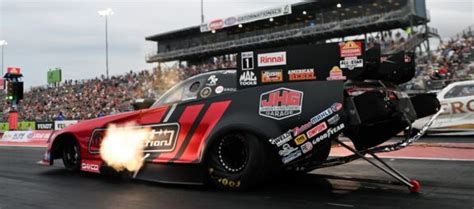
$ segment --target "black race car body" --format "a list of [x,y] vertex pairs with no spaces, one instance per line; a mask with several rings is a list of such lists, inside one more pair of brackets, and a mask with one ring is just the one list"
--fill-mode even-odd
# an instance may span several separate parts
[[[153,135],[148,139],[143,152],[147,153],[144,166],[133,174],[133,178],[164,182],[193,183],[209,182],[219,187],[232,188],[241,188],[253,185],[280,169],[296,169],[321,164],[327,159],[331,145],[331,140],[343,132],[351,139],[358,150],[365,150],[381,144],[410,125],[416,119],[436,112],[436,99],[428,96],[423,101],[433,102],[433,108],[425,112],[417,111],[418,102],[397,89],[395,80],[376,80],[379,72],[385,76],[386,72],[377,71],[383,64],[378,56],[374,61],[364,57],[363,41],[321,45],[309,45],[240,53],[237,70],[219,70],[198,75],[182,82],[167,92],[150,108],[83,122],[53,134],[42,164],[52,165],[54,159],[63,158],[66,168],[106,174],[110,169],[100,155],[101,142],[110,124],[124,124],[133,121],[137,128],[146,127],[153,129]],[[398,68],[392,66],[393,71],[411,70],[406,60],[394,60],[400,64]],[[317,62],[305,56],[324,56],[325,52],[327,58]],[[361,78],[365,75],[370,76],[370,82]],[[394,79],[403,80],[408,76]]]

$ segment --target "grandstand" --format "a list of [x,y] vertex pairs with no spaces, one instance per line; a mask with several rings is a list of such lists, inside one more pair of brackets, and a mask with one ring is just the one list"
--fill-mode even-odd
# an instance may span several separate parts
[[417,40],[410,43],[409,49],[413,49],[427,39],[428,35],[438,35],[435,29],[429,29],[426,25],[430,19],[424,0],[343,0],[339,1],[327,0],[320,0],[316,1],[305,2],[273,8],[215,20],[195,26],[150,36],[145,39],[157,43],[157,52],[147,57],[147,62],[151,63],[178,60],[185,60],[194,64],[211,57],[231,54],[250,49],[281,46],[302,43],[317,43],[333,38],[364,34],[388,30],[422,25],[426,26],[424,36],[419,36]]

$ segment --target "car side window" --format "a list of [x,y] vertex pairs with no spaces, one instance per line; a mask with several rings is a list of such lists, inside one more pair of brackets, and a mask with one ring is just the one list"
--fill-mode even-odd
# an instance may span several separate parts
[[454,98],[459,97],[474,96],[474,85],[460,85],[454,87],[450,90],[448,91],[444,97],[445,98]]
[[152,107],[156,107],[161,105],[193,100],[206,98],[228,93],[235,92],[237,83],[235,77],[236,75],[235,70],[228,70],[224,71],[211,72],[193,77],[185,81],[178,84],[167,92],[154,103]]
[[158,101],[153,106],[164,104],[177,103],[175,102],[186,101],[196,99],[200,89],[202,88],[204,81],[206,77],[202,76],[182,83],[175,87],[164,95],[165,96]]

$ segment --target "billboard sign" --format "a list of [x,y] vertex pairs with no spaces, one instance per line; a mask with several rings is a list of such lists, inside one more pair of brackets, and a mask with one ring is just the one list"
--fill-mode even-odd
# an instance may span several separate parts
[[57,83],[61,82],[62,77],[62,73],[60,68],[56,68],[54,69],[50,69],[47,73],[47,82],[48,84]]
[[7,73],[14,75],[18,75],[21,74],[21,68],[17,67],[8,67],[7,69]]

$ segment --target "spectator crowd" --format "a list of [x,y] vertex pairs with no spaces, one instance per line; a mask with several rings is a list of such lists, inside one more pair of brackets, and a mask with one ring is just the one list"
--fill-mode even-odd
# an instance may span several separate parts
[[[235,62],[228,62],[218,61],[214,63],[203,63],[199,65],[185,66],[162,69],[145,70],[138,72],[131,71],[122,75],[112,76],[106,79],[105,77],[83,80],[67,80],[57,86],[49,86],[33,87],[24,94],[24,99],[17,104],[17,109],[19,113],[19,121],[42,121],[65,120],[81,120],[94,118],[132,110],[132,104],[134,99],[147,98],[156,98],[178,82],[191,76],[210,70],[221,68],[235,67]],[[8,113],[11,109],[11,103],[4,99],[2,109],[2,116],[1,121],[8,121]]]
[[[447,83],[459,80],[474,79],[472,76],[473,71],[470,67],[474,61],[474,56],[472,53],[474,50],[474,31],[469,31],[469,32],[461,34],[450,39],[441,42],[436,50],[431,52],[431,54],[425,54],[418,56],[416,61],[417,66],[415,78],[405,86],[409,89],[437,90],[435,88],[443,88]],[[440,83],[439,87],[434,87],[433,83]]]

